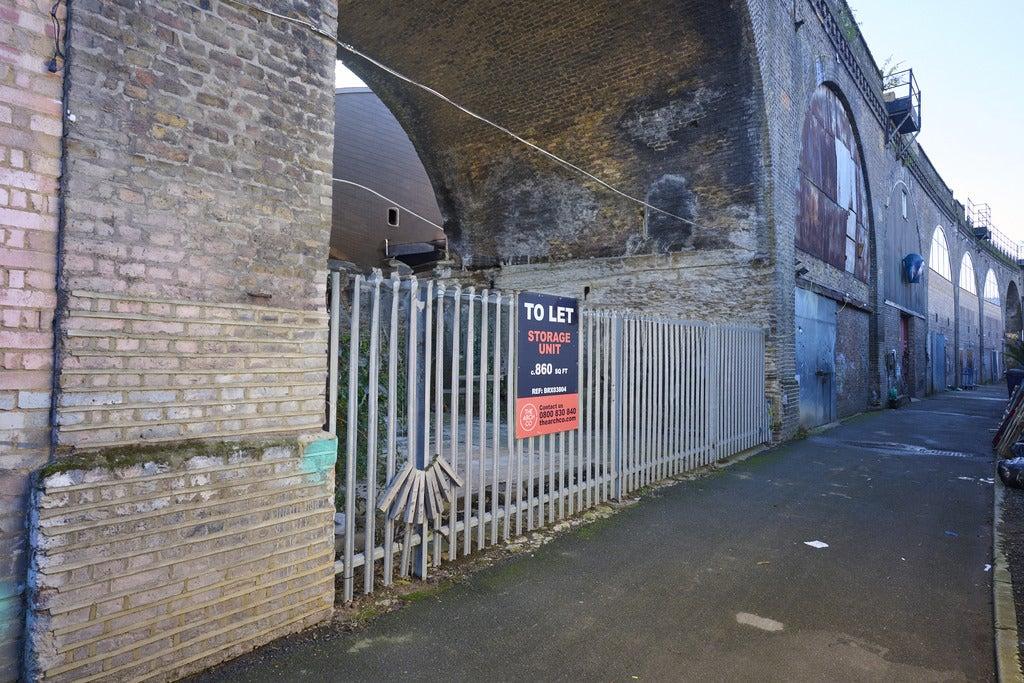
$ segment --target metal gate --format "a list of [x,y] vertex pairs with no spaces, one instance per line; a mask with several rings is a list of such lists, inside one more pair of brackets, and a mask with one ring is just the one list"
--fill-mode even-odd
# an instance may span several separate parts
[[931,358],[931,392],[945,391],[948,387],[946,372],[947,368],[946,351],[946,339],[945,335],[935,332],[930,332],[929,337],[930,343],[929,350]]
[[[520,440],[513,437],[517,293],[478,289],[414,278],[356,276],[346,288],[339,273],[331,273],[331,350],[328,426],[343,443],[338,463],[336,535],[342,548],[334,568],[342,577],[344,601],[391,583],[396,575],[425,575],[429,567],[559,520],[658,480],[711,463],[770,440],[771,434],[765,392],[765,335],[763,328],[699,323],[622,311],[582,309],[579,347],[580,427],[575,431]],[[390,519],[377,509],[378,496],[405,466],[422,470],[440,455],[462,481],[428,504],[445,512],[434,522],[414,514],[403,520]],[[347,372],[347,381],[339,386],[338,375]]]
[[835,301],[801,288],[796,288],[795,328],[796,332],[796,370],[800,393],[800,426],[809,428],[831,422],[835,419],[836,409],[835,366],[836,316],[837,307]]

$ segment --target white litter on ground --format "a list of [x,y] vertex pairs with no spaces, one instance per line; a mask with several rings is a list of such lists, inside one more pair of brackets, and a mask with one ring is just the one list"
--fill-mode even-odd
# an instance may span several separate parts
[[741,612],[736,614],[736,621],[740,624],[751,626],[763,630],[772,632],[783,631],[784,625],[780,622],[753,614]]
[[819,540],[814,540],[812,541],[805,541],[804,544],[817,549],[828,548],[829,546],[828,544],[823,542]]

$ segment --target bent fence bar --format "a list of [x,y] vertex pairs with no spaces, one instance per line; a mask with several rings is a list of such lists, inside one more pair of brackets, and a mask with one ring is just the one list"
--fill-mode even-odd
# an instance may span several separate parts
[[[344,444],[338,463],[336,536],[340,550],[334,569],[341,575],[344,601],[392,582],[396,575],[426,575],[428,568],[559,520],[652,483],[717,461],[770,440],[770,427],[765,392],[765,331],[755,327],[707,324],[632,312],[583,308],[581,314],[579,354],[580,422],[578,430],[517,441],[512,420],[515,396],[516,294],[411,277],[354,276],[345,284],[341,273],[331,272],[331,352],[328,421]],[[444,457],[464,482],[447,499],[445,519],[411,526],[390,520],[375,507],[378,494],[408,461],[425,470],[436,456]],[[346,382],[339,387],[339,373],[346,372]]]

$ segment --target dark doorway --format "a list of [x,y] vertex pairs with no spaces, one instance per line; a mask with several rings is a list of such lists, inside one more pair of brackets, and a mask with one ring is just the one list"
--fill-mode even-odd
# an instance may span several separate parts
[[912,347],[911,343],[912,335],[912,317],[908,314],[902,313],[900,316],[900,356],[901,358],[900,369],[902,384],[902,394],[908,397],[914,396],[914,378],[912,370]]
[[931,381],[931,392],[943,391],[948,387],[946,349],[947,340],[945,335],[937,332],[931,332],[930,337]]

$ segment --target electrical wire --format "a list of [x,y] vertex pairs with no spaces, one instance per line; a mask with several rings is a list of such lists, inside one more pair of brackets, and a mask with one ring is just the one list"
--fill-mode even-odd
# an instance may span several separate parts
[[50,15],[54,30],[54,53],[48,64],[48,69],[51,73],[55,73],[59,68],[57,62],[58,57],[62,62],[66,62],[66,58],[61,46],[61,27],[57,12],[62,0],[55,0],[50,10]]
[[381,70],[441,100],[469,116],[495,129],[559,164],[582,175],[612,192],[632,202],[696,228],[704,230],[710,229],[693,221],[653,205],[618,188],[590,172],[524,138],[502,125],[490,120],[460,104],[433,88],[418,82],[344,42],[308,21],[255,6],[241,0],[221,0],[230,4],[262,14],[275,17],[306,28],[315,34],[331,42],[345,51],[366,61]]
[[332,178],[332,181],[357,187],[370,193],[388,202],[434,227],[443,231],[443,227],[426,218],[418,213],[404,206],[396,201],[373,189],[353,181],[339,178]]

